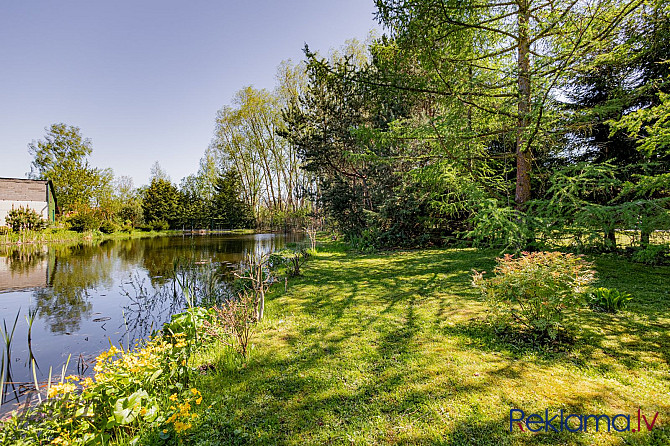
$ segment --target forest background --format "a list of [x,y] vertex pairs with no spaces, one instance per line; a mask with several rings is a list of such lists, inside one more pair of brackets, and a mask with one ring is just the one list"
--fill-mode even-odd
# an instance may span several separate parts
[[337,231],[361,250],[388,249],[452,244],[494,247],[506,250],[558,247],[580,250],[627,252],[643,262],[665,262],[670,224],[670,4],[663,0],[643,1],[597,0],[588,2],[519,0],[505,1],[377,0],[377,18],[386,33],[363,43],[353,40],[326,55],[304,48],[305,60],[297,64],[285,62],[278,67],[274,91],[245,87],[217,113],[213,139],[201,158],[199,171],[174,184],[157,161],[152,168],[150,185],[136,188],[129,177],[114,177],[113,171],[90,166],[92,144],[77,127],[60,123],[47,128],[44,138],[30,144],[32,178],[53,180],[60,207],[60,226],[81,231],[92,230],[253,228],[291,230],[312,226]]

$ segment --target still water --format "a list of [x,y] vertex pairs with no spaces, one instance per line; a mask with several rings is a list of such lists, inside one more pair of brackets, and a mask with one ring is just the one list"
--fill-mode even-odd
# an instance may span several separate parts
[[[9,367],[5,366],[6,380],[13,382],[5,388],[5,401],[15,400],[33,381],[31,358],[35,360],[38,381],[46,380],[51,366],[57,375],[71,354],[71,358],[66,374],[91,373],[94,357],[112,344],[132,345],[133,341],[147,336],[187,306],[175,277],[175,269],[196,278],[199,272],[210,277],[213,272],[224,281],[232,279],[232,273],[249,252],[267,252],[282,248],[285,244],[302,240],[301,234],[255,234],[239,235],[179,236],[129,240],[110,240],[98,245],[0,247],[0,320],[0,328],[8,334],[14,330],[9,353]],[[7,343],[2,341],[0,358],[7,364]]]

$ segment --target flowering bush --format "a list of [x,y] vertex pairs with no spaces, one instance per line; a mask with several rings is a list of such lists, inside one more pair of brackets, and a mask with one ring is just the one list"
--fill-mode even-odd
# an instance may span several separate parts
[[48,385],[46,401],[34,408],[27,410],[0,423],[0,444],[14,444],[17,440],[29,444],[42,444],[81,445],[108,443],[110,439],[120,436],[132,437],[142,429],[156,430],[163,439],[177,439],[189,430],[197,416],[191,411],[203,401],[198,389],[188,387],[191,370],[187,365],[192,346],[188,335],[182,332],[172,333],[170,337],[159,335],[131,351],[113,347],[97,356],[93,377],[82,378],[75,376],[64,377],[57,385]]
[[590,270],[591,265],[578,256],[557,252],[539,252],[531,253],[525,252],[519,257],[508,255],[496,260],[498,263],[494,270],[494,276],[484,279],[484,272],[473,271],[473,285],[481,291],[482,295],[492,307],[498,318],[506,324],[515,325],[529,331],[537,338],[555,340],[561,331],[568,331],[569,327],[566,312],[578,308],[581,304],[586,287],[594,280],[594,272]]

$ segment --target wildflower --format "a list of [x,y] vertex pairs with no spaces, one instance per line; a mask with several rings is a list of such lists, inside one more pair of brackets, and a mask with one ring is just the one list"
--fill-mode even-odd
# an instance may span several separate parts
[[76,385],[71,383],[65,383],[61,384],[57,384],[50,388],[47,395],[48,398],[52,398],[60,394],[65,394],[70,393],[76,390]]

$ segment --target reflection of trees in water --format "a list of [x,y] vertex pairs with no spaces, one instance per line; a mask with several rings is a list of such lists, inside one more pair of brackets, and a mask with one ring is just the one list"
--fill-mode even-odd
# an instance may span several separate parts
[[212,306],[221,302],[230,296],[230,288],[229,284],[232,279],[232,269],[219,263],[203,263],[204,261],[195,262],[187,258],[181,258],[172,263],[172,270],[165,274],[160,282],[148,283],[146,279],[137,273],[130,275],[129,282],[122,286],[122,291],[131,303],[123,307],[127,330],[126,337],[132,341],[147,337],[153,331],[160,329],[164,323],[169,321],[171,316],[178,313],[191,306]]
[[[227,281],[226,274],[244,260],[246,253],[260,253],[277,250],[287,242],[300,240],[302,235],[278,237],[271,235],[210,236],[159,237],[139,240],[108,240],[97,245],[83,244],[72,246],[50,246],[47,251],[42,246],[16,247],[2,252],[12,270],[29,272],[35,270],[45,258],[48,262],[47,288],[35,289],[34,295],[38,316],[46,322],[54,333],[74,332],[79,329],[82,318],[89,317],[92,310],[89,293],[92,288],[113,286],[113,273],[126,272],[136,285],[140,275],[133,273],[140,264],[147,272],[151,284],[143,285],[145,291],[127,289],[131,303],[126,312],[126,322],[145,336],[152,325],[155,329],[171,315],[185,308],[184,297],[175,280],[175,264],[182,265],[181,271],[191,271],[195,274],[204,275],[203,268],[190,268],[212,263],[223,282]],[[192,280],[199,283],[204,279],[199,277]],[[200,295],[196,300],[205,304]]]
[[7,264],[9,272],[21,274],[27,274],[34,270],[43,262],[47,255],[47,251],[44,247],[31,245],[22,245],[4,249],[2,253],[4,257],[3,261]]
[[35,304],[40,318],[46,321],[52,332],[61,334],[78,330],[82,319],[90,315],[92,308],[89,298],[89,290],[99,286],[111,286],[113,282],[111,274],[113,270],[115,257],[111,246],[92,246],[78,245],[58,253],[52,266],[53,270],[50,274],[50,282],[48,287],[40,289],[34,291]]
[[142,258],[142,264],[147,271],[153,286],[162,286],[169,283],[173,283],[175,267],[175,261],[185,264],[196,264],[200,262],[214,262],[236,266],[243,261],[247,253],[254,252],[258,254],[279,249],[284,243],[283,238],[277,238],[272,235],[261,236],[247,235],[240,236],[212,237],[193,236],[187,237],[176,237],[151,239],[146,241]]

